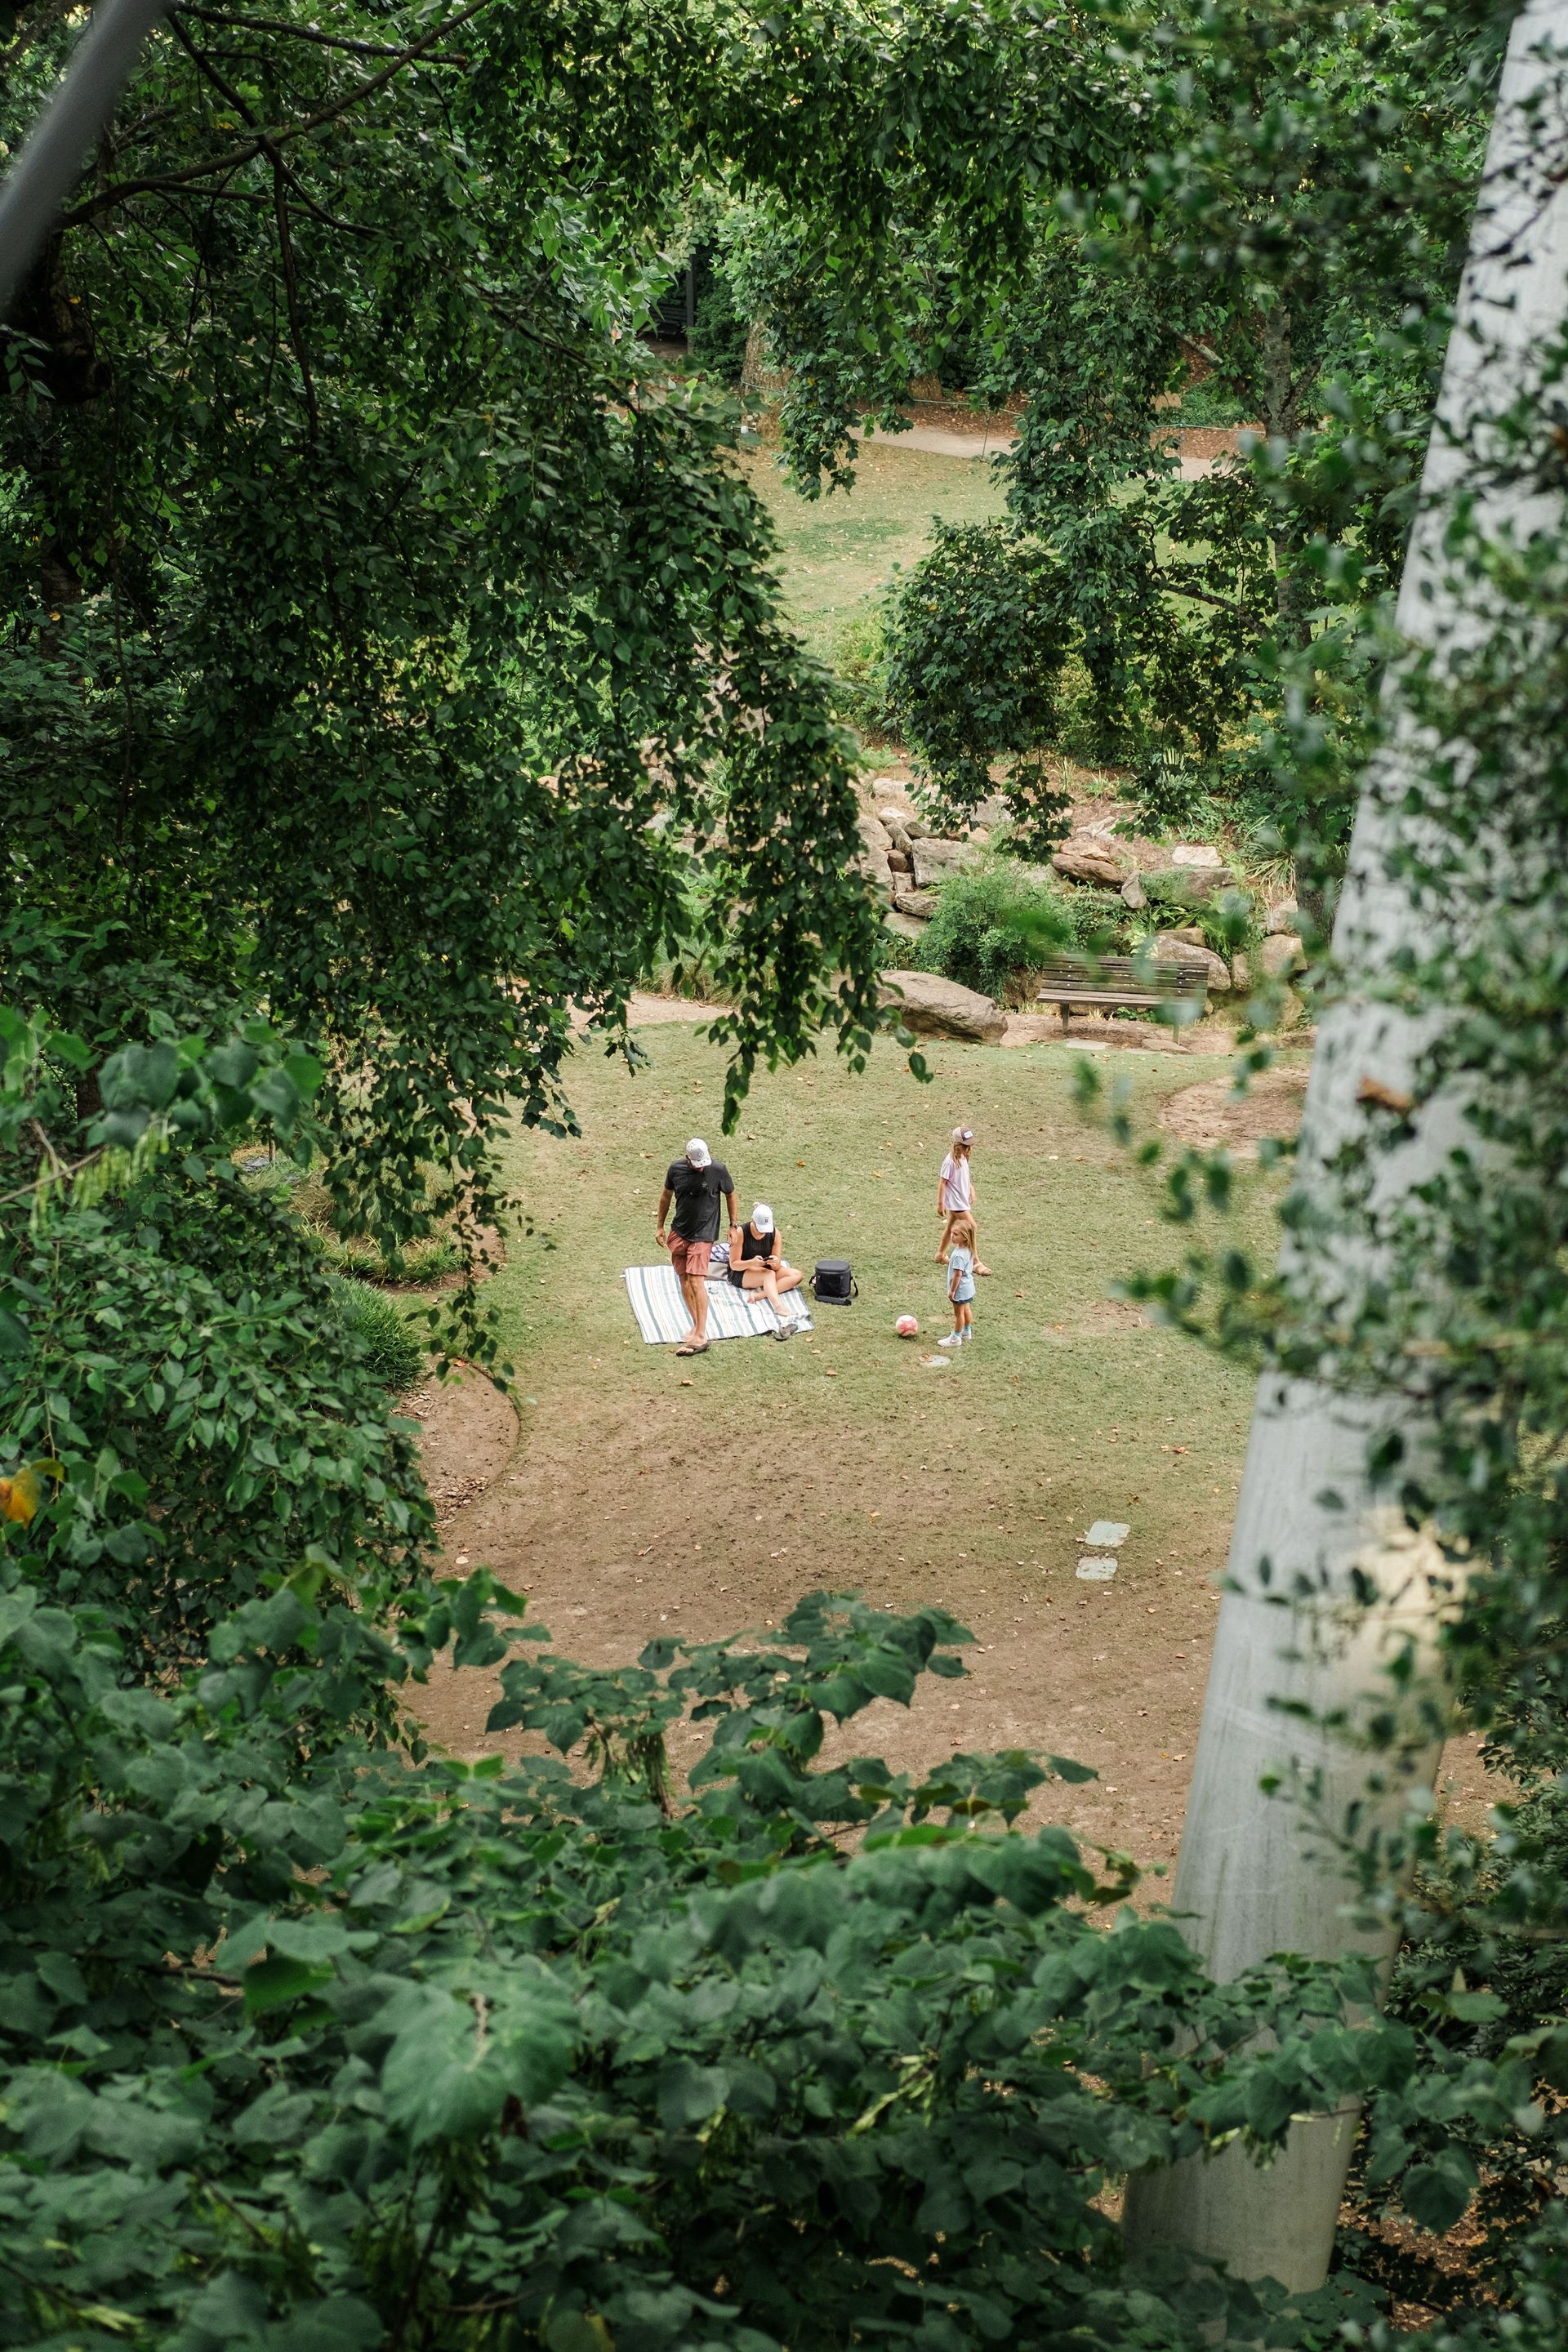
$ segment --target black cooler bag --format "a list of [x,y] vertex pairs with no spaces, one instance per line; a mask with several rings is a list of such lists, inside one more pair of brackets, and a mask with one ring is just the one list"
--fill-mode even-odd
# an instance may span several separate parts
[[854,1281],[850,1262],[837,1258],[816,1261],[810,1286],[818,1303],[849,1304],[858,1294],[858,1286]]

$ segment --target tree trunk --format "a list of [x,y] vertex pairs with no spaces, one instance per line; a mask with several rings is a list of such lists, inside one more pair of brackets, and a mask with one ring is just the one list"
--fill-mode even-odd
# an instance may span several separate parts
[[[1380,1504],[1365,1469],[1369,1438],[1394,1429],[1417,1452],[1425,1435],[1418,1408],[1394,1398],[1348,1399],[1323,1386],[1265,1376],[1258,1394],[1173,1897],[1185,1933],[1221,1980],[1282,1950],[1329,1959],[1352,1948],[1391,1958],[1393,1929],[1357,1935],[1345,1916],[1349,1889],[1330,1841],[1313,1842],[1289,1791],[1321,1775],[1320,1819],[1337,1829],[1359,1801],[1361,1838],[1403,1813],[1410,1787],[1429,1786],[1439,1754],[1413,1732],[1405,1783],[1377,1793],[1350,1744],[1276,1709],[1279,1700],[1360,1716],[1370,1698],[1393,1699],[1380,1668],[1406,1636],[1435,1679],[1443,1578],[1437,1552]],[[1533,152],[1528,102],[1556,87],[1559,69],[1532,53],[1543,45],[1568,51],[1568,0],[1537,0],[1515,21],[1424,487],[1424,503],[1402,585],[1397,619],[1406,638],[1440,644],[1463,620],[1445,579],[1438,508],[1468,467],[1457,428],[1502,404],[1542,338],[1563,331],[1568,279],[1568,192],[1532,185],[1518,165]],[[1394,745],[1367,778],[1333,937],[1345,991],[1322,1019],[1308,1099],[1299,1181],[1309,1188],[1367,1115],[1358,1099],[1364,1077],[1404,1093],[1432,1025],[1373,1000],[1370,985],[1402,944],[1423,950],[1430,932],[1388,859],[1414,748],[1394,717]],[[1323,2284],[1356,2127],[1354,2110],[1297,2123],[1274,2165],[1259,2169],[1235,2146],[1209,2163],[1197,2158],[1131,2184],[1124,2231],[1130,2252],[1171,2246],[1303,2292]],[[1459,1104],[1441,1096],[1417,1111],[1408,1142],[1378,1160],[1380,1196],[1395,1199],[1433,1174],[1460,1135]],[[1530,529],[1546,514],[1477,478],[1484,521]],[[1356,1607],[1352,1570],[1368,1576],[1375,1600]],[[1368,1251],[1351,1280],[1381,1270]],[[1260,1783],[1278,1773],[1282,1793],[1267,1796]]]
[[[1268,437],[1293,441],[1300,429],[1300,387],[1295,374],[1291,313],[1282,300],[1265,317],[1263,331],[1262,422]],[[1299,526],[1287,513],[1272,535],[1276,583],[1276,637],[1282,647],[1299,651],[1309,643],[1310,598],[1299,569],[1303,538]]]

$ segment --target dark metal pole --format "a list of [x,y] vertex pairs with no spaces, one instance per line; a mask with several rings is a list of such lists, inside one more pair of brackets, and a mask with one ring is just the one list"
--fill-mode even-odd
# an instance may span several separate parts
[[66,72],[0,189],[0,319],[7,314],[16,289],[37,255],[61,205],[131,75],[145,37],[174,0],[100,0],[89,27],[74,48]]

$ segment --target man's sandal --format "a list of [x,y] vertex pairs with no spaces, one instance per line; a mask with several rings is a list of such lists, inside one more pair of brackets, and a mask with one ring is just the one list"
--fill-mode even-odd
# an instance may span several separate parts
[[678,1345],[675,1350],[677,1357],[689,1357],[708,1351],[710,1342],[704,1340],[699,1343]]

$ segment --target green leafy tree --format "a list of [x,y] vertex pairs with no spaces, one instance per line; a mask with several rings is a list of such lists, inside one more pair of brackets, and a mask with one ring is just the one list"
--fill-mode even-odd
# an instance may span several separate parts
[[[1500,34],[1493,8],[1242,9],[1204,3],[1134,21],[1076,17],[1073,37],[1099,58],[1081,152],[1047,185],[1061,204],[1034,209],[1024,243],[969,274],[949,313],[981,317],[972,387],[992,402],[1024,394],[1018,446],[1004,464],[1014,530],[997,543],[1033,578],[1045,549],[1058,558],[1069,597],[1017,676],[1016,735],[997,747],[989,712],[1005,696],[1012,649],[1000,645],[964,691],[920,657],[922,604],[950,597],[939,561],[895,607],[891,641],[901,723],[934,779],[961,737],[973,769],[1040,749],[1037,677],[1080,661],[1089,682],[1080,723],[1055,740],[1142,766],[1160,752],[1213,765],[1221,751],[1302,854],[1304,890],[1343,845],[1347,793],[1304,794],[1286,782],[1268,747],[1288,703],[1302,698],[1331,722],[1368,677],[1368,624],[1396,583],[1431,407],[1432,378],[1478,172]],[[1192,482],[1179,478],[1161,406],[1194,367],[1262,436],[1256,458]],[[805,340],[796,405],[815,403],[818,440],[843,408],[812,373]],[[936,308],[932,271],[912,257],[903,280],[906,313]],[[941,215],[916,213],[911,191],[910,247],[952,254]],[[837,289],[815,280],[800,299],[830,307]],[[776,334],[789,357],[788,303],[778,302]],[[804,465],[813,446],[803,424],[791,445]]]

